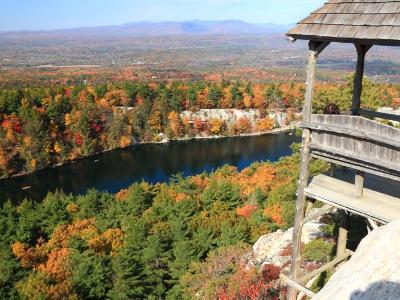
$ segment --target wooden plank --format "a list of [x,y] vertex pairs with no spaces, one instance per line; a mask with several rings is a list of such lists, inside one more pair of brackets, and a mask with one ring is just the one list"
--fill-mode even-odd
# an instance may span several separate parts
[[[331,124],[327,124],[312,122],[302,123],[300,128],[307,128],[313,131],[321,131],[330,133],[333,135],[345,135],[347,136],[374,142],[398,148],[400,149],[400,130],[393,128],[397,134],[393,139],[386,135],[379,135],[373,132],[366,130],[362,130],[352,127],[348,126],[348,121],[351,121],[351,118],[347,118],[347,122],[340,125]],[[387,126],[385,125],[376,123],[377,125],[382,126]],[[373,131],[380,130],[378,129]]]
[[386,223],[396,220],[400,220],[400,199],[381,193],[376,192],[369,189],[365,189],[362,197],[358,198],[354,196],[354,185],[325,175],[319,175],[314,177],[305,192],[307,197],[317,200],[336,207],[379,222]]
[[334,163],[342,166],[352,168],[352,169],[367,172],[374,175],[381,176],[388,179],[396,181],[400,181],[400,174],[396,173],[391,173],[390,170],[386,170],[375,168],[372,166],[365,166],[365,164],[360,164],[355,160],[350,160],[345,157],[341,157],[327,153],[325,153],[318,151],[312,151],[312,157],[314,158],[323,160],[330,163]]
[[318,211],[311,213],[308,214],[304,219],[303,224],[305,224],[318,218],[322,216],[323,216],[331,211],[334,207],[330,205],[327,204],[322,207],[323,208],[318,209]]
[[316,296],[316,294],[309,290],[299,284],[294,280],[281,273],[280,276],[281,281],[284,281],[282,282],[290,287],[289,290],[293,290],[295,289],[303,293],[309,297],[311,297],[311,298]]
[[380,159],[375,158],[365,154],[361,153],[360,154],[351,152],[338,148],[314,144],[315,143],[311,143],[310,146],[311,149],[321,152],[325,152],[331,154],[336,155],[342,158],[345,157],[349,162],[352,160],[356,161],[357,163],[367,169],[370,168],[376,170],[382,170],[382,173],[391,173],[395,175],[399,174],[400,170],[400,165],[396,163]]
[[300,278],[299,283],[300,284],[304,284],[314,277],[332,268],[336,265],[340,263],[345,260],[353,254],[351,250],[346,249],[345,254],[337,257],[331,261],[325,264],[319,268],[311,272]]

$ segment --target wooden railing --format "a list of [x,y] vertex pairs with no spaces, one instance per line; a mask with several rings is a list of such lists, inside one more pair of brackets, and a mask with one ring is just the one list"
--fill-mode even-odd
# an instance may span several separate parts
[[370,171],[376,174],[392,178],[400,176],[400,130],[359,116],[339,115],[312,115],[311,121],[303,124],[301,127],[311,129],[312,135],[310,149],[318,156],[329,161],[341,163],[363,171]]

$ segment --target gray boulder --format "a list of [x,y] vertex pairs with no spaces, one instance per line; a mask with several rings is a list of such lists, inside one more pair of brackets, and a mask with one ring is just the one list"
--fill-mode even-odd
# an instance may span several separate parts
[[357,250],[350,260],[339,268],[332,277],[327,284],[313,299],[316,300],[332,300],[336,299],[341,300],[400,300],[400,221],[395,221],[372,231],[368,236],[363,239],[359,245]]

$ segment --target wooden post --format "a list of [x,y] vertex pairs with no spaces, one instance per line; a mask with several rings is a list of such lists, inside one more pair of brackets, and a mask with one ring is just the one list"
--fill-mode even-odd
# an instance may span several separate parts
[[336,164],[332,163],[330,165],[329,173],[331,177],[335,177],[336,175]]
[[373,45],[365,45],[355,44],[355,45],[357,52],[357,60],[356,71],[354,77],[353,90],[352,109],[352,114],[354,115],[358,115],[358,111],[360,108],[361,103],[362,83],[363,78],[364,74],[365,56],[368,51],[372,46]]
[[363,194],[364,186],[364,179],[365,175],[364,172],[360,171],[356,171],[355,180],[355,196],[359,198],[361,198]]
[[[298,184],[296,207],[296,215],[293,232],[292,245],[292,261],[290,273],[290,278],[295,281],[297,279],[301,261],[301,255],[300,251],[302,230],[304,218],[304,212],[306,196],[304,191],[308,183],[309,173],[310,151],[311,133],[310,129],[303,129],[303,143],[301,157],[300,177]],[[303,122],[311,122],[312,106],[312,99],[313,99],[317,57],[329,43],[310,41],[309,44],[309,59],[307,71],[307,77],[305,99],[303,113]],[[293,286],[289,286],[288,291],[287,300],[296,300],[297,291]]]
[[347,247],[348,227],[348,216],[344,210],[340,210],[339,213],[339,226],[338,239],[337,244],[336,257],[342,257],[346,252]]

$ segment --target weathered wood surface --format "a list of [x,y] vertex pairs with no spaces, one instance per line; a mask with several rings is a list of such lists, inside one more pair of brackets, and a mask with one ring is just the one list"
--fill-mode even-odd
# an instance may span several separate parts
[[340,263],[345,260],[353,254],[353,252],[347,249],[346,250],[343,256],[337,256],[336,258],[317,269],[307,274],[300,278],[299,282],[300,284],[304,284],[308,282],[309,280],[322,273],[332,268],[336,265]]
[[[305,214],[305,202],[306,198],[305,193],[305,189],[308,183],[309,175],[309,165],[311,157],[310,145],[311,137],[311,130],[307,128],[303,130],[303,140],[301,156],[300,174],[297,193],[296,208],[296,215],[293,229],[292,248],[292,253],[291,257],[292,261],[290,272],[290,276],[292,280],[296,280],[300,269],[301,259],[301,238],[303,225]],[[314,91],[314,86],[316,75],[316,66],[318,54],[329,44],[311,41],[309,43],[309,59],[307,71],[307,75],[305,99],[303,111],[303,120],[310,123],[312,114],[312,102]],[[294,286],[289,286],[287,297],[288,300],[295,300],[297,295],[297,291]]]
[[314,12],[308,17],[299,22],[296,26],[286,34],[294,39],[319,40],[325,40],[341,42],[358,42],[367,41],[371,44],[392,45],[398,45],[400,38],[400,0],[359,0],[355,1],[349,0],[330,0],[322,7]]
[[319,151],[335,154],[345,157],[358,163],[363,163],[373,169],[379,170],[384,168],[398,172],[400,172],[400,130],[359,116],[335,115],[312,115],[311,122],[303,124],[303,127],[308,128],[312,130],[312,142],[311,147]]
[[354,184],[343,181],[324,175],[315,176],[305,191],[307,197],[324,202],[325,203],[348,211],[364,217],[369,218],[378,222],[385,223],[400,219],[400,198],[394,197],[365,188],[362,197],[355,197],[354,192]]
[[313,298],[316,294],[299,284],[294,280],[281,273],[280,276],[283,285],[288,285],[289,287],[294,289],[300,291],[309,297]]
[[360,108],[361,102],[362,84],[364,74],[365,58],[367,51],[373,46],[369,45],[365,45],[355,44],[355,45],[357,52],[357,58],[356,71],[354,76],[353,87],[352,110],[351,108],[352,112],[353,115],[357,115],[358,111]]

